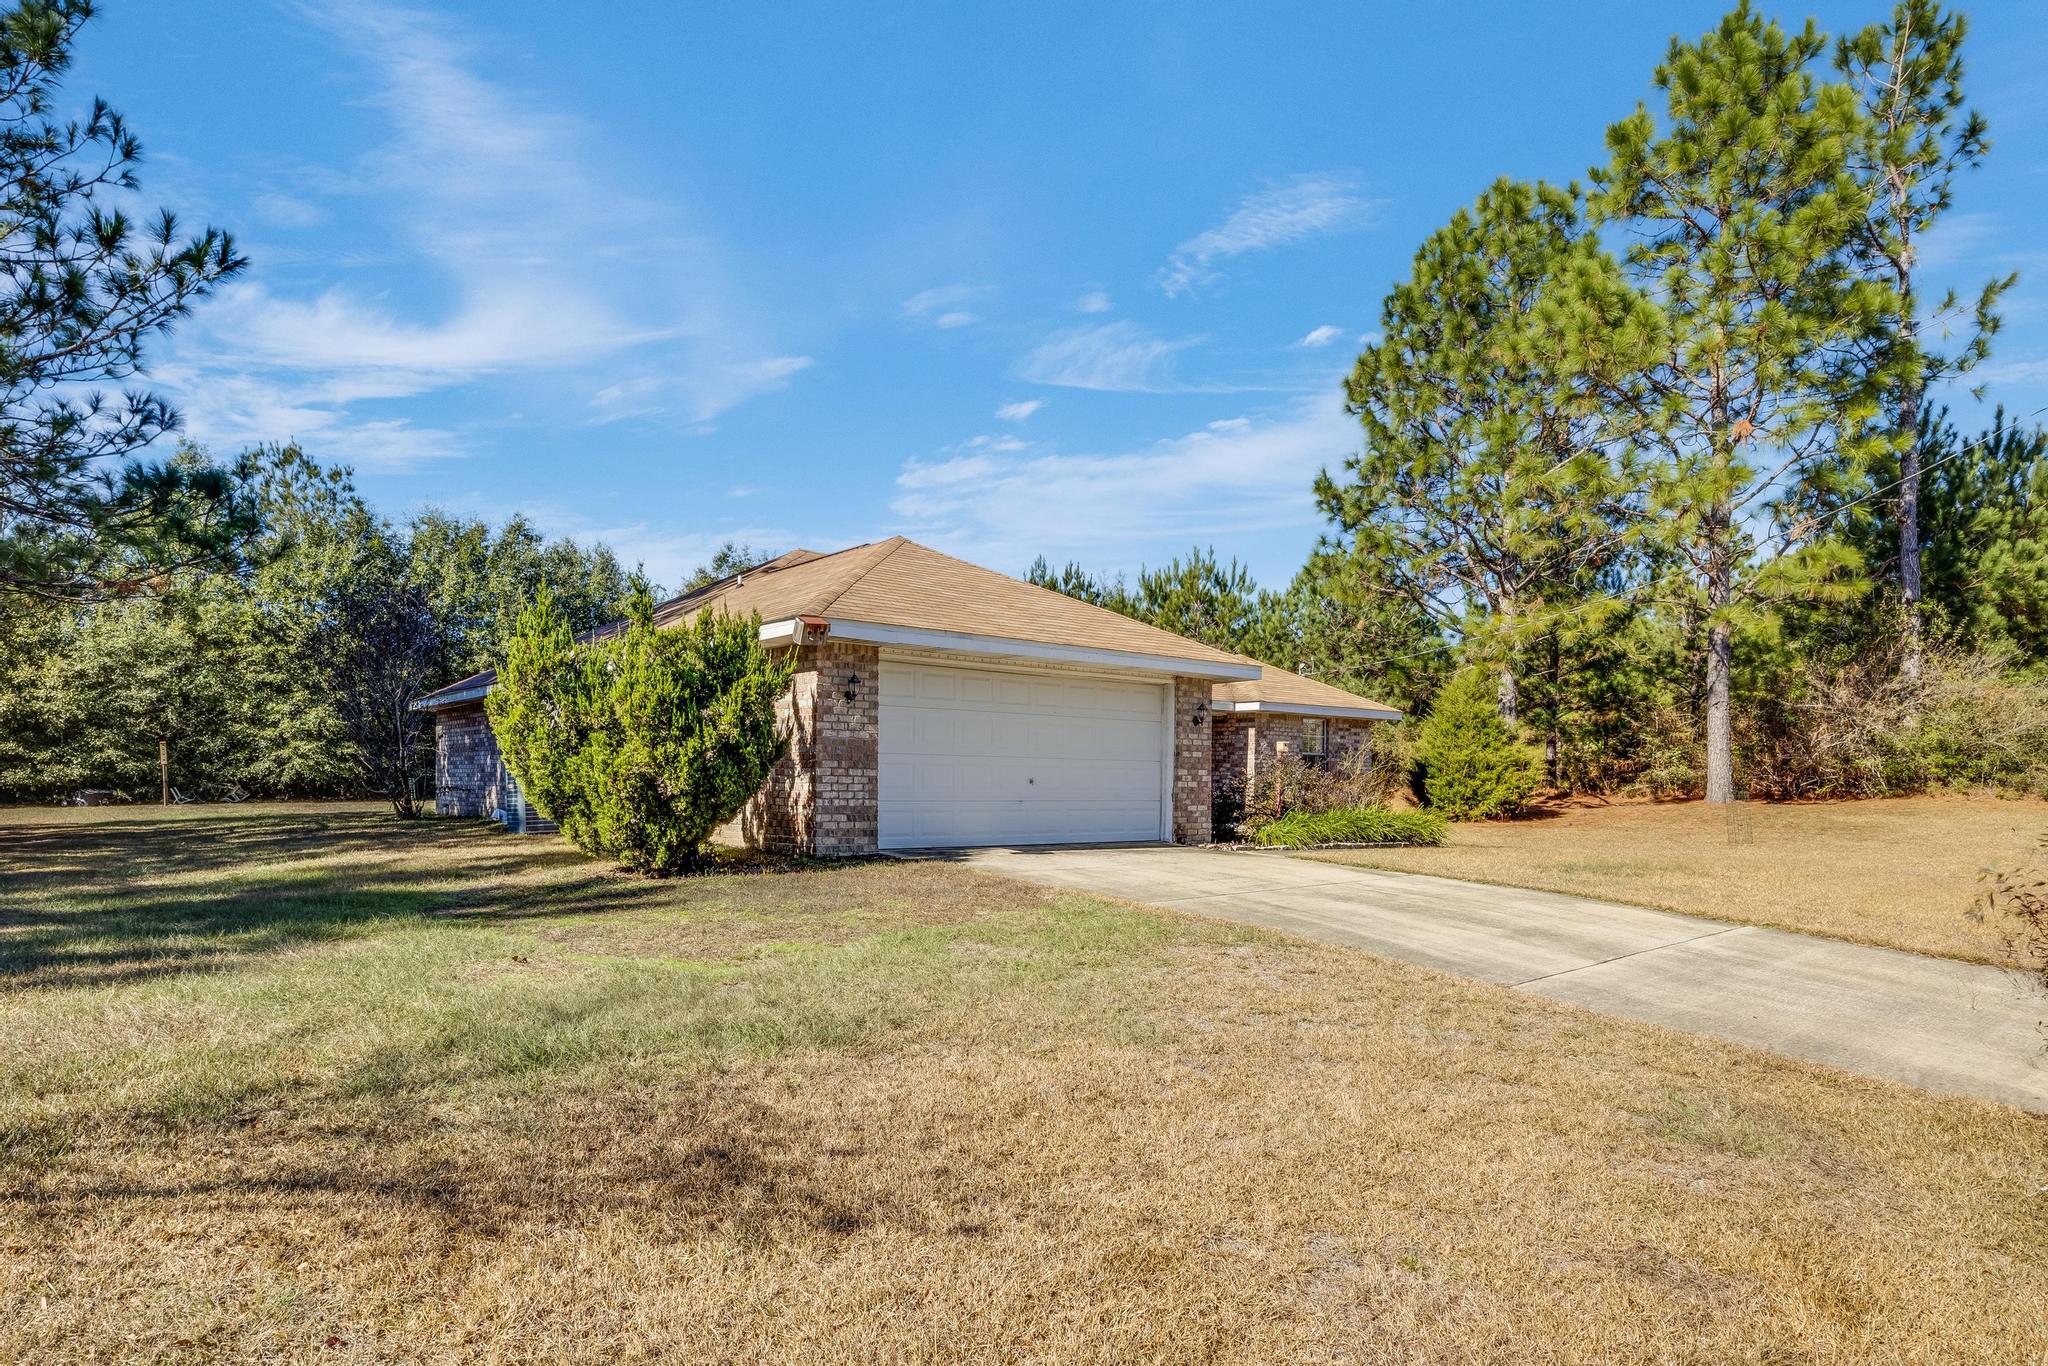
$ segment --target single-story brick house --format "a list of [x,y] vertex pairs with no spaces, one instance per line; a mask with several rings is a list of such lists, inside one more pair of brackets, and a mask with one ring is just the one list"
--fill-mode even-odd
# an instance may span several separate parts
[[[828,554],[801,550],[673,599],[657,609],[657,624],[683,622],[706,610],[760,615],[763,642],[796,653],[794,684],[781,703],[791,750],[724,837],[774,850],[836,857],[893,848],[1143,841],[1207,842],[1216,785],[1247,778],[1285,750],[1308,757],[1343,754],[1362,743],[1370,725],[1399,718],[1395,709],[948,556],[899,537]],[[437,809],[448,816],[496,816],[517,831],[552,829],[522,798],[498,751],[482,704],[495,676],[486,672],[447,686],[419,702],[437,721]]]

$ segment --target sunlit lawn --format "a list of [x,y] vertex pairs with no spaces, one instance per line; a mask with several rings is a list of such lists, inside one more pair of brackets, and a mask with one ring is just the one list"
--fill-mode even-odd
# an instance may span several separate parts
[[467,823],[399,824],[373,808],[240,808],[0,813],[0,1360],[997,1359],[1535,1361],[2030,1361],[2048,1358],[2048,1127],[2016,1111],[1831,1072],[1306,942],[1023,886],[946,865],[884,862],[651,883],[608,873],[560,845]]
[[2027,863],[2048,831],[2048,801],[1952,797],[1710,807],[1701,802],[1580,804],[1527,819],[1455,825],[1443,847],[1337,850],[1313,856],[1332,861],[1564,892],[1970,960],[1999,961],[2003,956],[1994,926],[1969,918],[1985,868]]

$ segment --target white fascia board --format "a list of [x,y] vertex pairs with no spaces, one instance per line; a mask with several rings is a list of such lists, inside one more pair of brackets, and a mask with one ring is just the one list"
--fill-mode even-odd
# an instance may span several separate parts
[[791,618],[781,620],[763,622],[758,630],[761,643],[768,645],[781,645],[799,643],[803,637],[805,626],[800,619]]
[[430,711],[457,704],[482,698],[492,690],[493,685],[485,684],[463,690],[459,692],[417,700],[412,704],[412,709],[426,711]]
[[1332,706],[1256,701],[1220,701],[1213,704],[1212,710],[1219,712],[1239,713],[1243,712],[1281,714],[1346,719],[1362,719],[1391,721],[1400,719],[1404,713],[1389,708]]
[[866,623],[830,618],[827,638],[949,652],[1036,660],[1044,662],[1129,670],[1215,680],[1251,680],[1260,676],[1260,666],[1084,647],[1059,645],[1002,637]]

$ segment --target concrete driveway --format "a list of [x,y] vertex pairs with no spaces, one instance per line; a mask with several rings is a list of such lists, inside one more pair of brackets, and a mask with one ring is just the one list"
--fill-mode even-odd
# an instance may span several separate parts
[[1007,876],[1260,925],[1514,987],[1562,1001],[1882,1077],[2048,1112],[2048,1057],[2042,1025],[2048,1003],[2013,975],[1993,968],[1563,895],[1326,864],[1269,853],[1142,846],[951,851],[946,855]]

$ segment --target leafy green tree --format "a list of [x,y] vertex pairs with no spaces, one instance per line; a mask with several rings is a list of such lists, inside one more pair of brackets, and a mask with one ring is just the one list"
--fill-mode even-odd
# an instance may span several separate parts
[[1441,690],[1420,729],[1417,753],[1428,805],[1452,820],[1476,820],[1514,814],[1541,782],[1537,757],[1519,742],[1499,712],[1497,691],[1479,669],[1468,669],[1454,676]]
[[[1780,572],[1766,580],[1757,527],[1792,489],[1854,487],[1862,476],[1881,378],[1862,362],[1897,307],[1890,287],[1850,270],[1849,249],[1866,222],[1866,197],[1849,159],[1863,132],[1864,115],[1850,87],[1818,82],[1810,69],[1826,44],[1811,23],[1792,35],[1755,14],[1746,1],[1691,45],[1675,39],[1654,80],[1667,105],[1662,125],[1644,108],[1608,129],[1609,163],[1593,171],[1595,225],[1631,240],[1626,265],[1637,289],[1583,288],[1571,305],[1576,317],[1556,330],[1572,347],[1570,358],[1616,408],[1636,419],[1633,437],[1648,457],[1650,499],[1643,534],[1688,571],[1704,620],[1705,789],[1709,802],[1734,801],[1731,684],[1735,628],[1742,612],[1765,602],[1766,582],[1784,592],[1804,592],[1799,578]],[[1826,578],[1841,568],[1820,556],[1800,560]],[[1789,546],[1800,538],[1790,525],[1775,539]],[[1610,368],[1610,355],[1634,362]]]
[[545,583],[516,620],[486,706],[496,738],[525,795],[538,810],[559,821],[581,801],[573,785],[572,761],[600,722],[601,665],[595,652],[578,650],[573,629]]
[[1259,615],[1260,593],[1248,570],[1233,558],[1226,566],[1217,559],[1213,547],[1193,549],[1185,561],[1177,557],[1159,569],[1141,569],[1129,614],[1158,627],[1226,650],[1245,651]]
[[117,205],[136,187],[140,145],[119,114],[97,100],[84,121],[58,122],[49,113],[82,26],[95,11],[91,0],[21,0],[0,12],[0,232],[7,268],[0,272],[0,598],[25,595],[80,603],[153,589],[177,569],[232,559],[255,519],[232,466],[139,459],[149,445],[178,427],[178,413],[162,398],[136,389],[112,399],[91,386],[126,381],[142,369],[144,339],[163,331],[246,264],[227,234],[212,228],[188,238],[168,211],[141,225]]
[[710,833],[737,814],[760,787],[788,745],[777,724],[775,702],[789,686],[792,662],[773,658],[759,643],[759,620],[708,613],[687,624],[656,629],[651,595],[638,592],[629,606],[627,630],[609,639],[578,646],[552,594],[543,591],[519,620],[487,708],[507,762],[538,810],[557,821],[566,837],[588,852],[616,859],[630,869],[663,877],[702,866]]
[[169,782],[188,795],[218,792],[241,784],[243,758],[253,746],[241,706],[231,640],[217,603],[190,593],[174,592],[78,608],[57,608],[32,652],[17,656],[7,671],[6,734],[0,738],[0,790],[44,800],[85,788],[107,788],[133,799],[157,801],[160,788],[159,745],[169,750]]
[[432,605],[420,589],[406,581],[400,548],[383,535],[362,544],[349,573],[331,586],[316,605],[316,623],[303,641],[305,665],[338,721],[350,759],[363,786],[390,801],[401,819],[421,815],[420,795],[433,773],[434,721],[413,705],[448,677],[448,644]]
[[545,582],[553,589],[558,604],[576,631],[589,630],[621,618],[632,582],[607,546],[584,547],[570,539],[547,540],[523,517],[515,516],[497,529],[478,519],[459,519],[432,508],[416,516],[406,529],[408,579],[432,601],[449,647],[451,670],[462,675],[495,666],[519,611]]
[[1859,268],[1888,284],[1893,298],[1870,362],[1883,377],[1897,469],[1894,499],[1897,548],[1894,556],[1904,639],[1902,670],[1910,677],[1919,673],[1921,654],[1922,551],[1918,514],[1921,471],[1919,436],[1923,406],[1929,386],[1969,370],[1984,357],[1999,323],[1994,305],[2017,278],[2010,274],[1984,284],[1973,303],[1974,326],[1965,344],[1947,354],[1928,343],[1930,322],[1938,335],[1963,308],[1953,290],[1929,306],[1921,288],[1920,239],[1952,205],[1954,173],[1978,164],[1989,148],[1988,127],[1980,114],[1963,112],[1961,47],[1967,31],[1966,18],[1929,0],[1900,0],[1889,19],[1840,40],[1834,64],[1857,92],[1866,117],[1850,153],[1869,205],[1850,243]]
[[693,570],[681,586],[680,591],[687,593],[750,569],[775,557],[746,544],[728,540],[721,544],[706,563]]
[[1384,567],[1375,557],[1327,543],[1316,550],[1283,593],[1260,593],[1258,613],[1243,650],[1258,659],[1413,712],[1420,711],[1442,681],[1453,657],[1453,646],[1428,617],[1386,582]]
[[[1925,604],[1946,634],[1964,650],[2012,649],[2029,665],[2048,662],[2048,429],[2023,430],[2008,423],[2001,407],[1988,431],[1965,441],[1942,408],[1923,409],[1916,448],[1924,471],[1914,509],[1924,564]],[[1843,537],[1889,576],[1899,545],[1894,502],[1886,497],[1851,506],[1839,520]],[[1874,466],[1873,477],[1881,489],[1898,478],[1898,455],[1888,452]]]
[[1025,570],[1026,581],[1221,648],[1241,652],[1249,651],[1260,631],[1260,617],[1272,595],[1261,592],[1246,568],[1234,559],[1226,565],[1217,559],[1214,549],[1193,548],[1185,561],[1177,557],[1158,570],[1141,566],[1134,589],[1121,577],[1095,576],[1073,561],[1055,571],[1042,554]]
[[1086,602],[1133,616],[1138,614],[1122,575],[1112,579],[1095,577],[1077,562],[1069,562],[1055,570],[1041,554],[1024,572],[1025,581]]
[[1429,238],[1416,255],[1412,274],[1389,295],[1382,312],[1382,339],[1361,353],[1346,386],[1350,407],[1366,433],[1362,451],[1346,461],[1347,480],[1318,477],[1317,503],[1349,539],[1353,553],[1381,563],[1383,580],[1416,610],[1467,639],[1468,653],[1488,659],[1497,672],[1500,710],[1512,722],[1519,712],[1517,654],[1574,584],[1618,552],[1624,489],[1599,436],[1599,408],[1585,404],[1574,371],[1562,365],[1543,305],[1554,283],[1579,271],[1613,274],[1613,264],[1582,225],[1573,194],[1547,185],[1501,180]]
[[260,510],[260,530],[249,545],[249,569],[238,575],[202,575],[194,590],[216,598],[230,618],[229,637],[250,734],[261,738],[245,757],[241,782],[251,790],[279,794],[334,794],[358,791],[358,769],[333,699],[305,662],[309,640],[321,621],[321,606],[348,580],[365,548],[383,536],[383,524],[357,492],[347,470],[322,466],[295,446],[269,446],[252,453],[250,486]]

